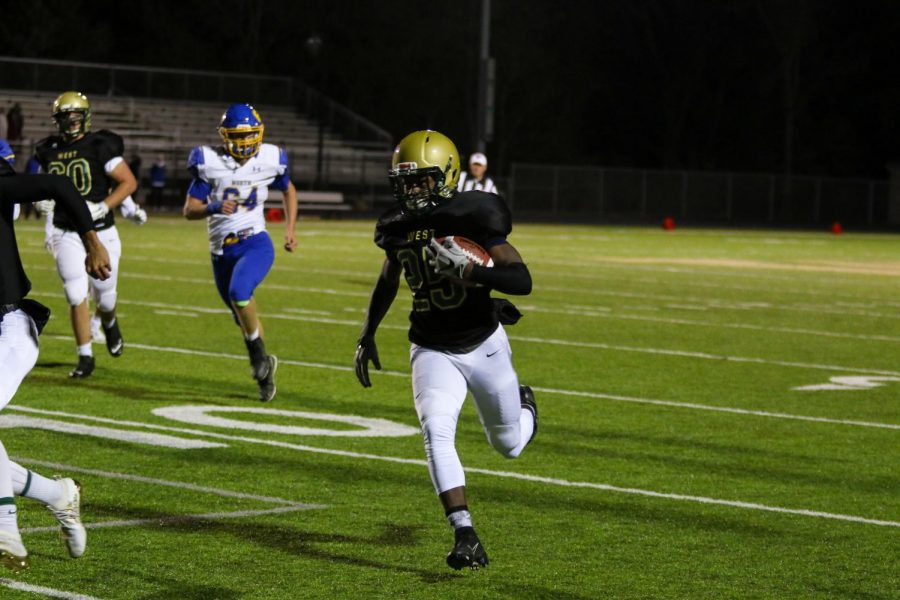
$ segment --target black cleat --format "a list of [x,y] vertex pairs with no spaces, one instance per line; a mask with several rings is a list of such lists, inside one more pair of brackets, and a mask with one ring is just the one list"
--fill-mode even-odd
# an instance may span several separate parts
[[247,347],[250,359],[251,369],[251,376],[258,381],[265,379],[269,373],[270,367],[270,362],[265,350],[263,339],[259,337],[251,341],[244,340]]
[[259,387],[259,400],[262,402],[267,402],[272,400],[276,393],[276,387],[274,377],[277,367],[277,358],[273,355],[267,355],[265,363],[266,367],[264,376],[257,379]]
[[69,374],[69,378],[86,378],[91,375],[95,367],[95,361],[93,356],[79,355],[78,362],[75,368]]
[[526,446],[532,442],[538,431],[538,410],[533,391],[529,386],[519,386],[521,406],[523,410],[527,410],[531,412],[533,416],[534,424],[533,432],[526,445]]
[[456,541],[454,547],[448,554],[446,558],[447,563],[452,569],[459,570],[467,566],[472,570],[476,570],[489,564],[489,559],[477,535],[472,527],[462,527],[455,530],[455,535]]
[[124,348],[124,342],[119,329],[117,319],[112,325],[108,327],[104,325],[103,326],[107,347],[110,355],[114,357],[118,357],[122,355]]

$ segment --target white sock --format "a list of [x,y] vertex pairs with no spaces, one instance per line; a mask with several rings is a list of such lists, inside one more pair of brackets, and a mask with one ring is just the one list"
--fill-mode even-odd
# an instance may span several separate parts
[[46,505],[55,505],[63,500],[64,487],[59,481],[47,478],[35,472],[28,470],[14,461],[10,461],[10,467],[14,494],[39,501]]
[[13,489],[9,457],[1,441],[0,443],[0,530],[6,533],[19,537],[17,521],[17,511],[13,495]]
[[79,356],[92,356],[92,346],[90,342],[86,344],[77,346],[77,352]]
[[473,527],[470,511],[463,509],[461,510],[457,510],[447,515],[448,522],[454,530],[463,527]]
[[258,329],[248,334],[245,334],[245,339],[248,341],[253,341],[259,338],[259,329]]

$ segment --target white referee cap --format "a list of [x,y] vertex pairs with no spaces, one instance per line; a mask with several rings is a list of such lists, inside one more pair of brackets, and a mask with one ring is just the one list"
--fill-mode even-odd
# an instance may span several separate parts
[[469,165],[475,164],[479,164],[487,166],[488,162],[485,154],[478,152],[471,154],[469,161]]

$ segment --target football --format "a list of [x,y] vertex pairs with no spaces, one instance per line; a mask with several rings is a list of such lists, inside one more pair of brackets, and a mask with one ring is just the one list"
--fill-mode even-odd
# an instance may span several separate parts
[[493,267],[493,262],[491,256],[485,249],[475,242],[467,238],[459,236],[447,236],[435,238],[437,242],[445,247],[449,247],[454,242],[462,249],[470,261],[480,266]]

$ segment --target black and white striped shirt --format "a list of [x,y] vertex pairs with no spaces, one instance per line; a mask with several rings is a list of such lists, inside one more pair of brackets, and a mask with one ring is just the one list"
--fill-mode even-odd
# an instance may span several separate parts
[[480,181],[473,178],[466,172],[462,172],[460,176],[457,188],[458,192],[477,191],[482,191],[499,195],[499,191],[491,178],[487,176],[483,177]]

